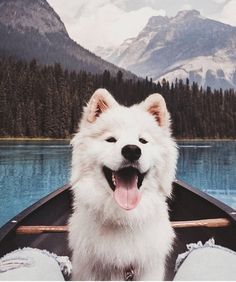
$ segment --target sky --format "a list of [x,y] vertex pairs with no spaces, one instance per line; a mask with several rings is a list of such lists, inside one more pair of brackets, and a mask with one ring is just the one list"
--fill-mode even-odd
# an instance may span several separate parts
[[58,14],[64,23],[71,38],[84,47],[92,51],[96,50],[97,47],[110,47],[119,46],[125,39],[137,36],[147,23],[150,17],[158,15],[172,17],[176,15],[181,10],[195,9],[200,11],[203,16],[229,24],[236,26],[236,0],[47,0]]

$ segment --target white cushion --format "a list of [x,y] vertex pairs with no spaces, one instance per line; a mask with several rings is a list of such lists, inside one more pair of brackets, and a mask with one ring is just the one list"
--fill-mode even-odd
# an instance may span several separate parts
[[[174,278],[175,281],[184,281],[188,280],[209,281],[225,281],[236,280],[236,253],[226,248],[217,245],[211,244],[207,246],[200,245],[200,247],[193,247],[190,251],[186,252],[182,258],[184,260],[180,266]],[[192,245],[197,245],[196,243]]]
[[71,270],[71,265],[68,257],[60,257],[48,252],[44,250],[35,249],[31,248],[26,248],[20,249],[7,254],[0,259],[0,281],[5,280],[11,281],[16,280],[31,280],[51,281],[49,280],[63,281],[64,279],[61,270],[65,270],[68,274]]

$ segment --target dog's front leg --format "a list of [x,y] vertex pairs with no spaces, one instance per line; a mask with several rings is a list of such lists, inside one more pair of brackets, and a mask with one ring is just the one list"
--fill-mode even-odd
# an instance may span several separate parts
[[73,258],[72,263],[72,270],[73,268],[72,276],[72,280],[75,281],[95,281],[96,279],[94,272],[92,270],[91,261],[84,259],[81,257],[76,257],[78,258]]

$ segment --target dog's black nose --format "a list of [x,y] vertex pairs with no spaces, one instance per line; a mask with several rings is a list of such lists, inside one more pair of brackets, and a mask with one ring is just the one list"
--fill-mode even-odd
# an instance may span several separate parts
[[126,159],[132,162],[136,161],[140,158],[141,154],[141,150],[138,146],[134,145],[127,145],[122,148],[121,152],[125,159]]

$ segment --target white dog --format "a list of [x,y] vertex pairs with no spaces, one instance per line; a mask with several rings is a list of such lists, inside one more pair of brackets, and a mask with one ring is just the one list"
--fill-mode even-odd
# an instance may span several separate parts
[[99,88],[93,95],[84,111],[78,132],[72,140],[73,149],[72,158],[72,173],[71,180],[74,197],[74,209],[69,224],[69,244],[72,251],[73,280],[164,280],[165,260],[172,247],[174,233],[169,221],[166,197],[170,196],[172,184],[175,174],[177,155],[176,143],[171,138],[169,114],[163,97],[158,94],[151,95],[143,102],[129,108],[119,105],[107,90]]

